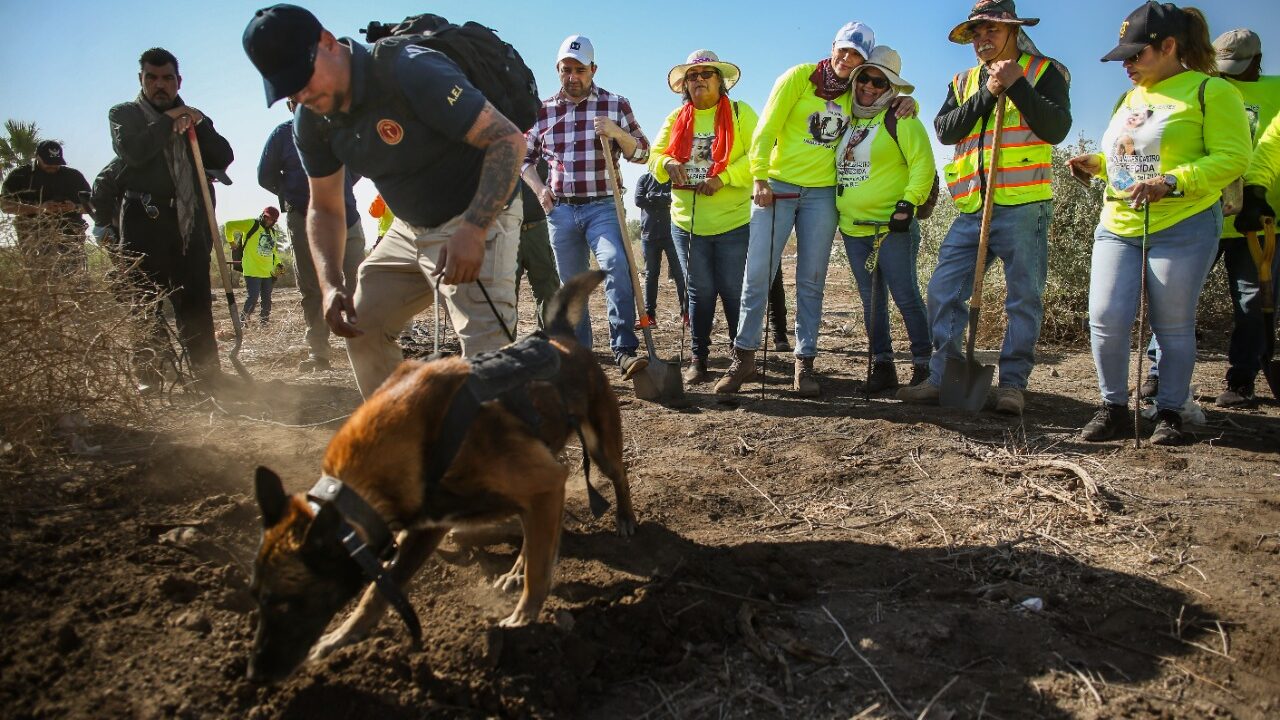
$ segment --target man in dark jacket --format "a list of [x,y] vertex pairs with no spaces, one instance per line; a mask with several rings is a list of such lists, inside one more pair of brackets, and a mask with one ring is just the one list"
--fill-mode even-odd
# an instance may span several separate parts
[[677,258],[671,231],[670,209],[671,199],[671,183],[659,183],[650,172],[645,172],[638,180],[634,196],[635,203],[641,212],[641,237],[644,256],[645,280],[644,300],[646,313],[651,321],[655,319],[658,284],[661,272],[662,255],[666,254],[669,274],[675,281],[682,314],[687,324],[686,288],[684,275]]
[[[310,350],[309,357],[300,363],[299,370],[306,372],[331,369],[329,346],[330,329],[323,318],[320,285],[307,234],[306,219],[310,198],[309,182],[293,139],[293,117],[273,130],[266,143],[258,167],[258,180],[261,187],[277,195],[285,214],[297,270],[297,279],[306,328],[306,340]],[[365,239],[353,191],[354,178],[347,172],[344,191],[346,230],[342,269],[344,291],[349,295],[354,294],[359,265],[364,258]],[[289,100],[287,106],[291,115],[296,109],[296,104]]]
[[[199,183],[208,181],[198,175],[186,132],[193,127],[206,170],[225,171],[233,159],[232,147],[214,128],[211,120],[202,112],[187,105],[177,94],[181,84],[177,58],[163,48],[153,48],[141,54],[139,78],[141,90],[136,99],[115,106],[108,112],[114,152],[125,166],[119,177],[124,199],[119,218],[122,250],[141,257],[138,280],[148,293],[167,293],[173,305],[179,339],[188,353],[195,378],[206,387],[215,386],[221,378],[211,309],[209,255],[213,245]],[[144,362],[135,365],[143,392],[154,388],[159,369]],[[162,337],[163,328],[156,324],[157,337]]]

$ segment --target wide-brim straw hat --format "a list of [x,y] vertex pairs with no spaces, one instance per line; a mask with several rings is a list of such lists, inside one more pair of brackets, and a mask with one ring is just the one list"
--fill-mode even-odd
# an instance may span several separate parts
[[691,53],[685,63],[676,65],[669,71],[668,78],[669,87],[677,94],[682,94],[684,90],[684,81],[686,73],[692,68],[698,66],[707,66],[715,68],[721,74],[724,91],[732,88],[740,78],[740,69],[735,65],[731,63],[720,61],[717,54],[707,49],[700,49]]
[[889,46],[877,45],[872,51],[870,56],[864,64],[854,70],[858,72],[867,67],[874,67],[883,72],[891,84],[903,95],[911,95],[916,88],[900,76],[902,63],[899,53]]
[[959,44],[967,44],[973,41],[972,26],[984,22],[992,22],[1008,24],[1019,26],[1034,26],[1040,22],[1040,18],[1020,18],[1017,14],[1014,0],[978,0],[973,7],[967,19],[953,28],[948,37],[951,42]]

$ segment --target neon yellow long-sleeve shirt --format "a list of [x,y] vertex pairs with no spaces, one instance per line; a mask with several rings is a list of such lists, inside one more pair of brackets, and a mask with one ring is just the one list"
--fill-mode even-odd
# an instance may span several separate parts
[[813,62],[793,67],[777,79],[760,117],[749,153],[752,179],[775,179],[804,187],[829,187],[835,184],[834,154],[837,143],[850,121],[851,94],[847,92],[831,102],[820,98],[814,93],[815,86],[808,79],[817,66]]
[[[1135,182],[1167,174],[1175,177],[1181,197],[1168,196],[1150,206],[1150,232],[1164,230],[1218,202],[1223,188],[1246,171],[1251,149],[1248,123],[1240,93],[1225,80],[1186,70],[1149,88],[1135,87],[1119,104],[1103,137],[1100,172],[1107,177],[1107,198],[1125,198]],[[1143,234],[1143,213],[1122,202],[1105,202],[1100,221],[1108,230],[1122,237],[1137,237]],[[1206,80],[1204,112],[1199,101],[1199,89]]]
[[877,221],[887,223],[898,201],[904,200],[918,206],[927,199],[936,175],[936,166],[927,130],[918,118],[899,119],[897,123],[897,143],[883,125],[887,110],[870,119],[855,119],[841,140],[836,153],[837,196],[836,201],[841,232],[856,237],[873,235],[874,226],[856,225],[857,221]]
[[277,228],[268,229],[259,224],[257,228],[252,227],[257,221],[253,219],[229,221],[224,225],[224,232],[229,245],[243,245],[242,274],[247,277],[263,278],[272,277],[276,267],[280,260],[276,252],[279,239],[279,232]]
[[[1271,194],[1280,189],[1280,115],[1276,115],[1263,131],[1255,148],[1245,178],[1245,185],[1257,185],[1268,188]],[[1275,204],[1271,203],[1274,209]]]
[[[731,105],[734,109],[734,135],[727,166],[719,176],[724,186],[713,195],[698,195],[696,205],[697,218],[693,217],[694,191],[672,188],[671,220],[675,224],[694,235],[716,235],[741,227],[750,221],[752,179],[747,152],[758,121],[755,111],[744,101],[732,101]],[[715,106],[706,110],[694,110],[694,138],[691,159],[684,167],[693,185],[706,178],[711,165],[710,151],[715,139]],[[682,109],[677,107],[666,119],[653,146],[649,163],[650,171],[659,182],[668,182],[670,178],[665,165],[670,158],[665,153],[669,145],[672,126]]]
[[[1280,76],[1261,76],[1256,82],[1245,82],[1227,78],[1223,78],[1239,91],[1243,99],[1255,151],[1262,136],[1280,111]],[[1222,238],[1242,237],[1242,234],[1234,229],[1234,217],[1225,217]],[[1272,207],[1277,207],[1280,202],[1280,187],[1273,183],[1268,186],[1268,200]]]

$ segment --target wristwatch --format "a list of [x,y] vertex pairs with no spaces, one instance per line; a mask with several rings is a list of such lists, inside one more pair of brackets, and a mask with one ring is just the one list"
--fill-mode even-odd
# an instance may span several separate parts
[[1177,178],[1171,174],[1164,174],[1162,180],[1168,187],[1171,192],[1177,189]]

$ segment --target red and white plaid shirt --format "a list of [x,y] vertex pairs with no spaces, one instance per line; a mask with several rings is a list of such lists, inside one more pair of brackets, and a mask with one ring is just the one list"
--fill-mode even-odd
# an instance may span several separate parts
[[[636,151],[626,159],[636,163],[645,163],[649,155],[650,144],[633,115],[629,100],[594,85],[586,97],[575,103],[561,91],[543,102],[536,123],[526,134],[527,152],[522,170],[536,164],[541,156],[547,160],[549,168],[549,187],[557,198],[605,197],[612,194],[600,145],[592,122],[596,116],[607,116],[638,141]],[[615,163],[622,150],[614,143]]]

